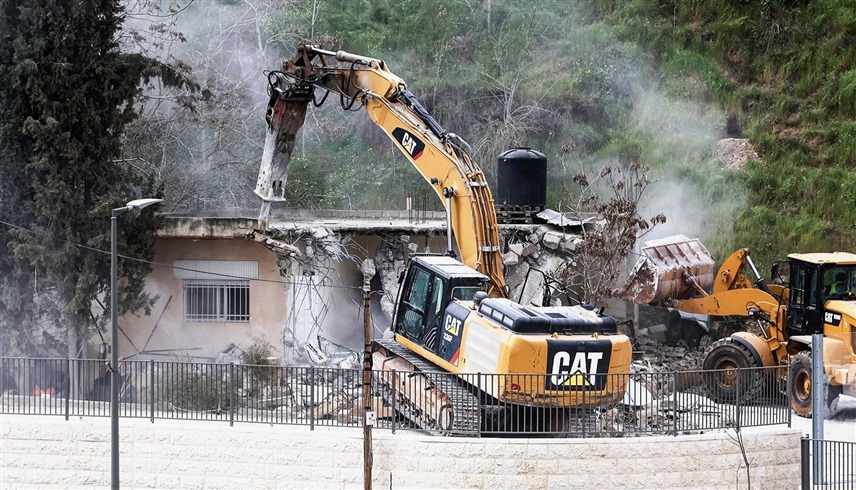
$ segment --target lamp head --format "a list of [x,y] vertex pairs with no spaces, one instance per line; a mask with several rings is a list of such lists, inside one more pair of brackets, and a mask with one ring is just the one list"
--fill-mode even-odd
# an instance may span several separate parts
[[138,211],[142,209],[151,205],[159,203],[163,201],[163,199],[145,198],[130,201],[125,205],[131,210]]
[[129,201],[126,205],[127,209],[135,216],[139,215],[142,209],[151,205],[157,204],[163,201],[162,199],[148,198]]
[[142,209],[151,205],[159,203],[163,201],[162,199],[147,198],[134,200],[127,203],[126,206],[119,208],[114,208],[112,211],[112,217],[116,218],[126,212],[131,211],[134,215],[138,215]]

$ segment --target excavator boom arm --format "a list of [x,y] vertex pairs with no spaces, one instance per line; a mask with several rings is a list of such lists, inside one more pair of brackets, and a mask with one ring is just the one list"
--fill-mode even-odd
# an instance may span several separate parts
[[[256,192],[266,202],[284,200],[283,190],[287,176],[287,169],[297,130],[302,126],[309,101],[319,105],[331,94],[337,94],[343,109],[352,110],[363,107],[371,118],[396,144],[445,204],[462,262],[488,276],[491,282],[489,295],[502,298],[506,295],[494,201],[481,168],[471,159],[465,142],[442,127],[407,89],[404,81],[389,71],[383,61],[348,53],[322,50],[316,46],[302,45],[291,59],[284,62],[281,71],[269,74],[268,132]],[[316,98],[315,88],[325,91],[320,102]]]

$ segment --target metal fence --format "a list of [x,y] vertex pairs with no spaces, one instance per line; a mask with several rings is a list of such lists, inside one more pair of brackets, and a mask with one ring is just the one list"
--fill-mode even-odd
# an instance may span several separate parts
[[847,442],[811,439],[804,436],[801,441],[801,464],[802,490],[809,490],[818,488],[835,490],[856,489],[856,442]]
[[[531,387],[543,386],[548,375],[506,375],[427,373],[376,371],[372,377],[371,409],[377,416],[375,428],[393,430],[415,430],[461,436],[507,436],[612,437],[646,435],[676,435],[739,427],[788,424],[791,416],[788,399],[778,391],[781,369],[746,370],[735,377],[739,394],[741,379],[763,379],[762,392],[742,399],[739,395],[728,403],[714,403],[702,389],[702,377],[723,373],[703,371],[601,375],[596,384],[617,395],[605,398],[593,389],[568,390],[542,399],[527,398]],[[150,360],[121,362],[120,417],[134,418],[202,420],[319,426],[362,427],[364,411],[362,369],[194,363]],[[110,416],[110,375],[103,360],[0,358],[0,413],[78,416]],[[494,394],[510,401],[500,403]]]

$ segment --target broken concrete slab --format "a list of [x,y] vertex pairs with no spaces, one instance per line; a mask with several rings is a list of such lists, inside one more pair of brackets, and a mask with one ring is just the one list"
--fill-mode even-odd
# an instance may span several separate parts
[[511,267],[517,265],[521,257],[513,252],[510,251],[502,255],[503,260],[503,264],[507,267]]
[[542,243],[546,248],[554,250],[558,248],[563,239],[562,235],[557,233],[548,231],[543,235]]

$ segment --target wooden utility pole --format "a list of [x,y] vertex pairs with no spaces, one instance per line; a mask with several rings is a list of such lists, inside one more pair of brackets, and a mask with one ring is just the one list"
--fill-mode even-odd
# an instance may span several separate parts
[[372,395],[371,388],[372,366],[372,334],[370,280],[375,274],[375,267],[373,261],[365,259],[360,267],[363,274],[363,286],[364,334],[363,381],[363,394],[364,416],[363,423],[364,453],[364,490],[372,490],[372,427],[376,418],[372,410]]

